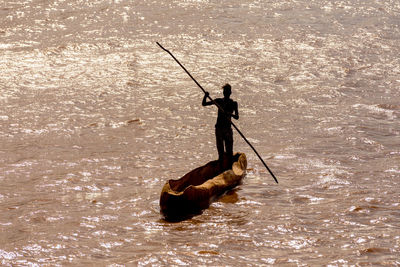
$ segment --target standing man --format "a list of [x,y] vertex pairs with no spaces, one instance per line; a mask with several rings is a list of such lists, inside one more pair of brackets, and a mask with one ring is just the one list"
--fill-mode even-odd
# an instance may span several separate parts
[[[202,106],[207,106],[211,105],[216,104],[218,108],[218,114],[217,121],[215,127],[216,142],[219,158],[219,160],[222,164],[224,153],[228,154],[229,164],[233,163],[232,162],[233,152],[233,134],[231,126],[231,117],[237,120],[239,119],[238,108],[237,102],[230,99],[231,91],[231,87],[229,84],[225,84],[222,88],[223,88],[223,92],[224,98],[218,98],[213,101],[207,101],[207,97],[209,97],[209,93],[207,91],[205,94],[202,102]],[[225,145],[225,151],[223,150]]]

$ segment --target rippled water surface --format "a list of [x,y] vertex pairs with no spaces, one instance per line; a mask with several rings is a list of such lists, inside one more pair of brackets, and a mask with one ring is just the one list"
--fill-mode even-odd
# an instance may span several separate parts
[[[5,1],[0,4],[0,261],[3,266],[107,265],[112,266],[172,265],[253,266],[259,265],[316,266],[368,265],[399,266],[400,262],[400,123],[400,1],[345,0],[341,1],[265,1],[151,0],[133,1],[29,0]],[[221,85],[229,81],[233,88],[232,98],[238,101],[240,118],[237,125],[257,149],[280,181],[276,184],[256,156],[239,135],[235,134],[234,150],[245,152],[248,159],[248,173],[242,185],[227,194],[200,215],[178,223],[166,222],[159,213],[159,195],[163,184],[217,157],[214,141],[215,108],[201,106],[202,92],[172,59],[155,44],[157,40],[174,54],[213,97],[221,97]]]

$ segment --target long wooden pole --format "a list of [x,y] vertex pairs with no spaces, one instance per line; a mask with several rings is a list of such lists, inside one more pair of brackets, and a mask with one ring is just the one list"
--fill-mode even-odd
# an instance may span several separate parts
[[[232,125],[239,134],[252,149],[258,157],[274,179],[276,183],[279,183],[277,179],[270,169],[256,150],[253,146],[242,133],[235,124],[231,121]],[[182,68],[198,86],[204,93],[206,93],[205,89],[200,85],[188,71],[176,58],[171,52],[163,47],[160,43],[156,42],[158,46],[169,54],[171,55],[171,56]],[[224,112],[223,108],[214,101],[208,94],[208,97],[218,108],[219,109]]]

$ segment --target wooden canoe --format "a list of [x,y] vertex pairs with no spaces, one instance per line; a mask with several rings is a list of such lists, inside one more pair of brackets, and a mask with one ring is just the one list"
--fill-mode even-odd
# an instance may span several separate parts
[[222,165],[217,161],[212,161],[203,166],[197,168],[188,173],[178,180],[171,180],[167,181],[162,190],[160,198],[160,211],[167,220],[181,220],[196,214],[209,207],[210,203],[227,191],[239,185],[246,174],[247,161],[245,153],[236,153],[233,157],[233,163],[230,167],[226,156]]

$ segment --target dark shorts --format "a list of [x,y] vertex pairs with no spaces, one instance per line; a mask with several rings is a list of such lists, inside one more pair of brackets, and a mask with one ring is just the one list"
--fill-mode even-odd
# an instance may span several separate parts
[[225,152],[226,153],[231,157],[233,154],[233,135],[232,128],[221,128],[217,127],[215,128],[216,142],[219,157],[221,160]]

